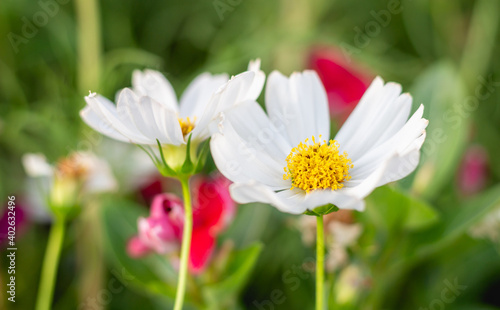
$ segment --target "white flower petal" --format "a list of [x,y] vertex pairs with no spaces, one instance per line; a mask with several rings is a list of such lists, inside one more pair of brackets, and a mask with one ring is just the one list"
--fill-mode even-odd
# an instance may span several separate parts
[[373,145],[377,145],[382,143],[386,141],[390,138],[396,133],[404,126],[408,119],[410,115],[412,104],[412,98],[409,94],[405,93],[398,97],[395,102],[393,111],[392,111],[384,116],[385,120],[387,120],[385,128],[382,127],[382,132],[378,134],[378,137],[375,137]]
[[[119,113],[115,105],[105,98],[99,95],[91,95],[85,97],[85,99],[90,108],[95,112],[98,117],[106,121],[113,126],[114,129],[119,132],[126,137],[133,143],[145,144],[150,141],[139,132],[135,126],[131,123],[125,123],[122,121],[123,113]],[[123,94],[124,90],[120,93]],[[130,94],[132,92],[129,90]]]
[[177,118],[176,112],[166,108],[149,97],[140,97],[140,106],[142,118],[145,122],[142,126],[147,126],[153,133],[151,134],[163,144],[179,145],[184,143],[184,136],[183,138],[181,127]]
[[156,101],[168,108],[177,112],[179,109],[175,92],[169,81],[165,77],[164,75],[157,71],[151,70],[146,70],[143,72],[136,70],[133,74],[132,81],[133,89],[141,95],[148,96],[152,98]]
[[166,108],[162,105],[149,97],[142,97],[138,98],[130,89],[124,89],[120,94],[118,102],[118,112],[123,121],[128,123],[139,131],[144,138],[144,144],[156,145],[158,139],[160,143],[178,145],[183,144],[184,140],[180,126],[175,112]]
[[275,70],[269,77],[266,89],[266,108],[271,119],[276,122],[282,122],[279,127],[290,142],[294,146],[313,136],[317,137],[321,134],[323,139],[329,140],[330,125],[326,93],[318,76],[314,71],[305,71],[302,73],[294,73],[288,78]]
[[225,84],[213,95],[203,113],[192,133],[193,139],[202,140],[208,137],[213,133],[209,131],[210,124],[215,121],[221,112],[230,108],[239,103],[246,101],[250,97],[249,92],[255,78],[255,72],[250,71],[246,71],[232,78]]
[[[134,128],[137,132],[137,136],[141,138],[142,144],[157,145],[156,139],[165,140],[164,135],[160,132],[156,123],[150,102],[152,100],[145,100],[149,97],[139,97],[129,89],[123,89],[120,93],[117,105],[117,109],[118,115],[124,124],[127,124],[129,128]],[[136,137],[133,141],[137,141]]]
[[341,209],[354,209],[359,210],[359,208],[364,208],[364,204],[361,204],[362,198],[356,196],[351,193],[347,193],[341,189],[333,191],[328,189],[324,190],[314,190],[308,193],[306,193],[299,189],[293,189],[297,193],[296,197],[300,202],[305,211],[307,209],[311,210],[319,206],[322,206],[330,203],[336,206]]
[[324,190],[322,191],[316,191],[306,194],[301,190],[297,189],[292,190],[288,189],[278,192],[274,191],[265,185],[255,181],[250,181],[245,183],[235,183],[230,186],[230,192],[233,199],[239,203],[247,203],[256,202],[267,203],[272,205],[281,211],[294,214],[299,214],[325,204],[331,203],[342,209],[353,209],[362,211],[364,208],[364,202],[355,196],[342,194],[337,191]]
[[251,71],[255,73],[255,74],[254,78],[247,95],[246,98],[242,98],[242,101],[250,100],[254,101],[258,100],[257,99],[260,95],[264,86],[265,80],[265,74],[261,69],[260,71],[261,61],[260,59],[257,59],[253,61],[250,61],[248,67],[248,71]]
[[[371,173],[380,165],[392,157],[401,157],[405,155],[404,151],[413,145],[417,145],[419,149],[425,138],[425,129],[428,123],[428,120],[422,118],[423,110],[423,105],[419,108],[402,128],[388,140],[372,149],[360,158],[353,160],[354,168],[350,170],[352,181],[361,180]],[[348,154],[351,150],[347,150]],[[416,164],[412,166],[415,168]]]
[[25,170],[28,176],[33,177],[45,177],[43,176],[49,177],[53,175],[53,168],[47,161],[44,155],[40,153],[27,153],[22,156],[22,162]]
[[[405,94],[402,99],[398,99],[401,93],[401,85],[394,83],[388,83],[379,89],[379,79],[376,78],[355,109],[337,134],[335,138],[339,143],[341,151],[348,151],[350,158],[354,160],[366,153],[377,143],[382,143],[395,129],[398,130],[397,126],[401,126],[407,119],[411,102]],[[394,121],[395,125],[391,126]]]
[[[283,139],[274,129],[262,110],[257,110],[251,113],[247,113],[248,119],[244,122],[239,122],[238,112],[245,114],[248,109],[234,109],[235,117],[234,122],[224,122],[221,133],[214,134],[210,143],[212,155],[218,168],[224,176],[234,182],[247,182],[251,180],[255,180],[272,188],[278,190],[290,187],[290,181],[283,180],[283,169],[286,165],[286,160],[285,149],[289,149]],[[244,103],[251,109],[261,109],[257,103]],[[270,132],[269,136],[262,138],[259,136],[259,132]],[[278,146],[282,146],[281,150]]]
[[223,85],[228,81],[228,77],[226,74],[214,75],[207,73],[203,73],[194,79],[186,89],[183,94],[180,100],[180,115],[182,118],[189,117],[201,117],[213,94]]
[[348,139],[356,134],[359,128],[370,115],[368,114],[376,113],[376,106],[370,101],[374,98],[378,98],[380,92],[384,86],[384,81],[378,75],[365,92],[356,107],[351,113],[348,118],[339,131],[336,136],[335,139],[344,144],[348,141]]
[[246,183],[236,183],[231,185],[230,188],[231,197],[237,202],[241,204],[255,202],[267,203],[272,205],[281,211],[294,214],[302,214],[305,210],[293,197],[293,192],[289,190],[285,190],[281,192],[277,193],[267,186],[253,181]]
[[121,141],[126,142],[130,142],[130,139],[126,137],[116,130],[105,118],[101,118],[93,109],[87,106],[80,111],[80,115],[87,125],[98,132],[111,138]]
[[[271,121],[257,102],[253,101],[247,101],[227,110],[223,115],[241,138],[254,148],[260,151],[267,153],[274,158],[276,163],[284,164],[282,162],[288,155],[291,151],[292,147],[281,134]],[[279,171],[283,171],[283,166]]]
[[156,111],[154,116],[160,130],[166,134],[166,141],[161,143],[166,143],[174,145],[180,145],[186,143],[182,131],[179,121],[175,112],[164,107],[158,104],[153,101],[153,105],[154,111]]
[[399,180],[407,176],[415,170],[419,163],[420,157],[420,149],[425,139],[426,135],[424,132],[418,139],[414,140],[413,144],[406,149],[403,154],[399,154],[399,156],[392,157],[388,162],[384,175],[381,180],[377,183],[377,187],[392,182]]

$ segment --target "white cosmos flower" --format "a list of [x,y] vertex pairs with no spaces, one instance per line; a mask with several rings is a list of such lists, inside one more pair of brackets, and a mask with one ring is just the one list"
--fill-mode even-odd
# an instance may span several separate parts
[[[84,121],[95,130],[114,139],[135,144],[152,145],[157,145],[157,140],[163,145],[172,145],[177,146],[187,143],[188,134],[192,132],[192,142],[199,142],[209,137],[208,127],[215,118],[220,109],[214,109],[215,105],[225,106],[216,102],[226,103],[225,99],[215,95],[219,88],[223,88],[228,79],[226,74],[214,75],[204,73],[195,78],[187,88],[178,103],[175,93],[170,83],[161,73],[151,70],[144,71],[134,71],[132,79],[132,89],[126,88],[120,91],[116,97],[116,106],[103,96],[93,93],[85,97],[87,104],[80,114]],[[232,94],[231,98],[235,98],[234,92],[238,92],[241,100],[251,99],[256,100],[262,89],[264,82],[264,73],[259,69],[260,61],[250,63],[248,72],[244,73],[234,81],[240,83],[231,83]],[[212,109],[206,109],[210,102]]]
[[401,85],[394,83],[384,83],[380,76],[375,79],[341,129],[330,144],[330,121],[326,93],[317,75],[313,70],[293,74],[288,78],[275,71],[268,78],[265,97],[267,114],[255,101],[247,101],[221,113],[219,131],[212,136],[211,150],[215,163],[224,176],[234,182],[230,188],[232,197],[239,203],[261,202],[270,204],[282,211],[297,214],[331,203],[341,209],[364,209],[364,198],[377,187],[405,177],[415,169],[419,161],[419,151],[425,139],[425,131],[428,121],[422,118],[423,105],[409,118],[413,98],[408,94],[401,94]]

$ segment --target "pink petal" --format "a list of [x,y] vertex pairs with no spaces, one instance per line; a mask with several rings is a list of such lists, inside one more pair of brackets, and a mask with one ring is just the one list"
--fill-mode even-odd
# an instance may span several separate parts
[[172,226],[167,216],[159,217],[139,218],[138,222],[139,232],[139,238],[141,242],[156,252],[160,254],[172,253],[178,249],[179,239],[179,232],[177,228]]
[[183,215],[183,203],[180,198],[173,194],[163,193],[164,194],[159,194],[154,197],[151,205],[151,209],[150,216],[155,217],[172,216],[176,221],[178,216]]
[[136,236],[137,237],[133,237],[128,241],[127,248],[127,252],[130,257],[135,258],[139,258],[144,256],[150,253],[151,249],[147,246]]
[[459,169],[458,178],[458,185],[460,192],[466,195],[472,195],[481,191],[486,185],[488,174],[488,158],[487,151],[482,146],[476,145],[477,146],[472,146],[467,149]]

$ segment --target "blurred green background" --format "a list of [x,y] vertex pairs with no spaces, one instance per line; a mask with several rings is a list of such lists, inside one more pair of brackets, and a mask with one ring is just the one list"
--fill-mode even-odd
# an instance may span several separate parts
[[[420,166],[411,176],[397,184],[377,190],[369,199],[366,213],[354,215],[364,228],[358,245],[349,250],[352,260],[365,276],[365,284],[356,286],[355,296],[337,309],[500,309],[500,239],[470,237],[469,230],[500,207],[500,91],[500,35],[499,31],[500,2],[495,0],[466,1],[424,0],[391,1],[261,0],[110,1],[84,0],[1,0],[0,8],[0,202],[4,203],[12,193],[21,198],[25,195],[25,176],[20,159],[25,152],[42,152],[51,162],[81,147],[91,131],[80,119],[78,112],[84,105],[83,97],[91,90],[113,99],[116,90],[129,85],[133,69],[152,68],[163,72],[179,94],[198,73],[205,72],[237,74],[245,69],[249,60],[260,57],[266,74],[276,69],[286,74],[307,68],[311,49],[318,46],[337,47],[346,62],[356,64],[388,81],[396,81],[414,96],[415,105],[424,103],[430,124]],[[282,214],[270,207],[247,205],[239,208],[238,217],[223,239],[233,239],[238,249],[260,240],[264,247],[251,276],[240,295],[240,307],[244,309],[313,309],[314,281],[312,273],[300,279],[298,288],[283,280],[282,276],[314,255],[314,250],[303,245],[295,217]],[[88,281],[97,287],[105,287],[122,268],[105,243],[104,254],[87,257],[72,247],[82,238],[77,220],[66,241],[57,283],[54,309],[78,309],[82,281]],[[16,304],[9,303],[2,288],[0,308],[33,309],[41,263],[48,233],[48,224],[30,223],[28,229],[18,237],[18,279]],[[464,154],[471,145],[482,146],[488,159],[484,186],[473,195],[465,195],[457,185]],[[98,309],[165,309],[165,298],[125,282],[123,289]],[[120,222],[120,210],[96,217],[93,223],[103,235],[111,219]],[[443,302],[443,290],[454,281],[468,287],[451,302]],[[277,288],[286,296],[281,304],[263,305]],[[85,275],[79,269],[81,261],[97,261],[88,269],[102,271]],[[6,278],[6,252],[2,252],[2,285]],[[389,19],[379,20],[382,11],[390,12]],[[97,234],[95,238],[109,240]],[[94,309],[88,305],[79,309]]]

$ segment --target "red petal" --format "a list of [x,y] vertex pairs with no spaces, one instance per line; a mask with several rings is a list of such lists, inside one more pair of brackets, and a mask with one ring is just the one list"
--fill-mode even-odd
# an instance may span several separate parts
[[215,238],[211,236],[210,231],[203,229],[201,230],[193,230],[190,251],[190,262],[189,266],[191,274],[198,274],[202,273],[208,264],[210,258],[214,250],[215,244]]
[[206,229],[215,234],[225,227],[232,218],[235,210],[235,202],[231,199],[228,188],[229,183],[224,178],[220,176],[221,177],[203,179],[194,182],[195,198],[194,215],[194,226],[198,229]]

